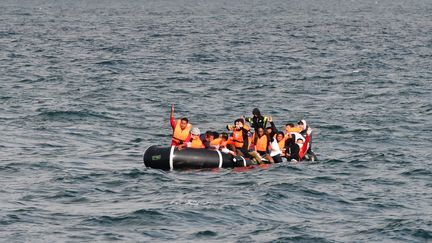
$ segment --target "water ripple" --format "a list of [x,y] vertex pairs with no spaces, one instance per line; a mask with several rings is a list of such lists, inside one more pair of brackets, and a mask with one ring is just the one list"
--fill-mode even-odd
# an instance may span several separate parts
[[[430,93],[431,42],[430,33],[431,6],[429,1],[326,1],[325,5],[315,0],[271,1],[233,1],[219,0],[208,2],[193,0],[169,1],[41,1],[31,4],[21,1],[5,0],[0,3],[2,27],[0,31],[0,132],[0,226],[0,237],[9,242],[42,241],[46,242],[97,241],[158,242],[162,241],[273,242],[297,241],[314,242],[371,242],[384,241],[427,242],[431,240],[430,132],[432,128]],[[288,163],[243,169],[161,171],[143,167],[142,152],[152,144],[169,145],[172,131],[169,124],[170,106],[175,103],[175,118],[186,117],[202,131],[210,130],[225,131],[226,126],[242,115],[250,116],[252,108],[259,107],[264,115],[271,115],[278,129],[283,130],[285,124],[305,119],[314,130],[312,147],[320,159],[315,162]]]

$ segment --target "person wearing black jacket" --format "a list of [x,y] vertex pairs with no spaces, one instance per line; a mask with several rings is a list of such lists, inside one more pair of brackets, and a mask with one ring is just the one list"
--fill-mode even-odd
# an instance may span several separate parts
[[262,116],[260,111],[258,108],[254,108],[252,112],[253,116],[254,117],[245,117],[245,120],[250,123],[252,128],[254,128],[255,132],[256,132],[258,128],[262,128],[265,129],[267,125],[268,119],[268,117],[264,116]]

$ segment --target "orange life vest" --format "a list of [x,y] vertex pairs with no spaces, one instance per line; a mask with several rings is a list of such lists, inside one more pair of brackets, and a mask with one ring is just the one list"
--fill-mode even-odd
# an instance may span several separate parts
[[[238,130],[234,129],[232,134],[232,138],[234,143],[234,146],[237,148],[242,148],[244,144],[243,133],[242,129]],[[247,125],[245,125],[242,127],[248,131],[250,130],[250,127]],[[248,146],[250,146],[250,140],[248,140]]]
[[279,147],[282,152],[285,147],[285,141],[287,140],[283,139],[282,140],[278,142]]
[[192,127],[192,124],[188,123],[185,129],[183,131],[180,127],[181,120],[177,120],[176,125],[176,126],[173,132],[172,139],[178,143],[181,141],[182,142],[184,142],[187,138],[189,134]]
[[242,130],[234,130],[232,135],[234,143],[234,146],[237,148],[242,148],[244,143],[243,137],[243,133]]
[[214,140],[210,142],[210,146],[214,146],[221,145],[222,139],[221,138],[218,138],[214,139]]
[[300,133],[302,131],[300,127],[291,127],[287,129],[287,133],[291,133],[295,132],[296,133]]
[[192,139],[191,142],[191,146],[189,147],[194,148],[203,148],[205,147],[200,138],[199,137],[195,139]]
[[220,144],[220,148],[226,148],[229,143],[229,140],[225,141],[223,141],[221,140]]
[[227,144],[225,145],[234,145],[234,142],[233,137],[229,137],[227,141]]
[[[265,152],[267,151],[268,145],[268,139],[266,135],[264,135],[262,136],[257,138],[255,146],[256,150],[256,151]],[[255,142],[255,137],[254,140]]]

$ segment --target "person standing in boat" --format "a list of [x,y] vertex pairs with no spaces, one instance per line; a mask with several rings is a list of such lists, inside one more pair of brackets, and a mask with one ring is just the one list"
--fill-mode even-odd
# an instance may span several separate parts
[[172,138],[171,146],[177,146],[189,141],[191,137],[190,133],[192,126],[186,117],[184,117],[176,121],[174,117],[174,104],[172,104],[170,118],[170,123],[173,131]]
[[262,116],[260,111],[258,108],[254,108],[252,112],[253,116],[254,117],[244,117],[245,121],[249,122],[256,132],[259,129],[257,128],[261,128],[265,129],[267,125],[268,119],[268,117],[264,116]]

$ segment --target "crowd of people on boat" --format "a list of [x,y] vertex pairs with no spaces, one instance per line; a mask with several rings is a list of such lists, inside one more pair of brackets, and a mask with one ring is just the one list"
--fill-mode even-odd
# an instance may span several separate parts
[[251,117],[247,117],[243,116],[235,120],[233,124],[226,125],[227,132],[207,131],[202,135],[200,129],[193,126],[186,117],[176,120],[174,117],[174,105],[171,106],[170,122],[173,132],[171,146],[175,146],[180,150],[184,148],[206,149],[219,150],[224,153],[229,154],[236,157],[239,156],[250,159],[258,164],[267,163],[281,163],[285,157],[288,161],[298,162],[304,159],[315,161],[316,157],[312,149],[311,139],[312,129],[307,125],[305,120],[298,121],[297,124],[291,123],[285,124],[284,131],[278,130],[275,125],[271,116],[263,116],[258,108],[254,108]]

